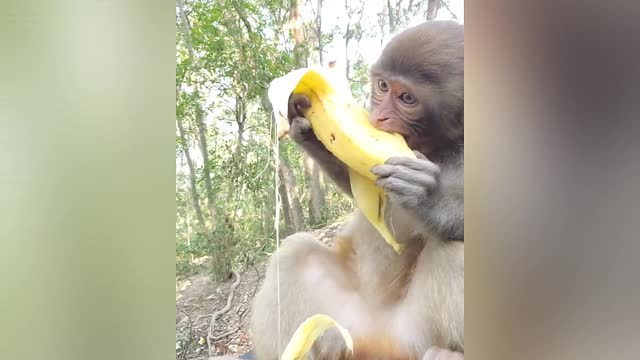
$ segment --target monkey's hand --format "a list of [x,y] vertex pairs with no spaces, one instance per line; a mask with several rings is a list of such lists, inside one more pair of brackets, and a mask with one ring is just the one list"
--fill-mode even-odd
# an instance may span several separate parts
[[313,131],[310,123],[308,119],[304,117],[304,111],[312,105],[309,100],[305,95],[299,94],[293,94],[289,99],[287,117],[290,125],[289,132],[290,138],[305,150],[322,168],[343,192],[352,197],[352,194],[347,166],[330,152],[327,149],[319,140]]
[[436,347],[430,347],[423,356],[421,360],[464,360],[464,355],[461,353],[449,350]]
[[300,95],[292,94],[290,98],[289,97],[287,118],[290,125],[289,135],[295,142],[304,147],[309,143],[313,143],[315,147],[318,144],[322,145],[312,130],[309,120],[304,117],[304,111],[311,106],[309,99],[304,95]]
[[416,151],[417,159],[402,157],[394,157],[387,160],[384,164],[373,167],[371,171],[378,177],[376,184],[384,189],[392,203],[398,204],[414,214],[432,229],[450,239],[463,239],[463,186],[454,183],[462,180],[462,175],[448,173],[442,174],[439,166],[430,161],[423,155]]
[[388,159],[384,165],[379,165],[372,168],[372,173],[378,177],[376,184],[384,189],[387,193],[392,201],[410,210],[415,210],[429,202],[435,193],[439,191],[440,187],[440,170],[439,166],[433,163],[420,154],[418,158],[414,159],[406,157],[393,157]]

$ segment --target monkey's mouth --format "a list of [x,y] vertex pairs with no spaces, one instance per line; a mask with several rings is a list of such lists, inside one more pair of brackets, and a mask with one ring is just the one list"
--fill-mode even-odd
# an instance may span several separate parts
[[375,128],[382,131],[390,133],[395,133],[399,134],[403,136],[406,136],[402,130],[396,127],[389,124],[388,121],[379,121],[374,124]]
[[379,130],[394,134],[397,134],[402,136],[407,144],[411,144],[411,142],[414,137],[409,133],[403,129],[399,129],[394,127],[386,126],[383,123],[376,127],[379,129]]

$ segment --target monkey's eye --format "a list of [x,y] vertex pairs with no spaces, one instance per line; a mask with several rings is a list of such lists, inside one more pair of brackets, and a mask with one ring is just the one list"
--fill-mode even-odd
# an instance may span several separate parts
[[383,80],[378,80],[378,86],[381,91],[386,92],[388,91],[388,87],[387,83]]
[[405,92],[400,95],[400,100],[406,104],[410,104],[409,105],[416,103],[416,99],[410,94]]

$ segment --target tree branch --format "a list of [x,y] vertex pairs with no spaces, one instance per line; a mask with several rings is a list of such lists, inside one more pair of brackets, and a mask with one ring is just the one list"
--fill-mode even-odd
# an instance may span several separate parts
[[449,3],[444,1],[442,3],[442,7],[443,7],[452,15],[453,19],[457,21],[458,19],[458,18],[455,13],[453,13],[449,7]]
[[191,28],[185,13],[184,7],[183,0],[177,0],[178,7],[180,12],[180,15],[182,20],[182,24],[184,39],[186,43],[192,65],[195,61],[194,53],[190,37],[190,30]]
[[428,0],[428,4],[425,16],[427,21],[428,20],[433,20],[437,17],[437,13],[440,7],[441,7],[442,1],[440,0]]
[[[233,270],[233,274],[236,279],[231,286],[229,294],[227,298],[227,302],[224,308],[215,312],[212,314],[209,328],[207,336],[207,342],[210,356],[214,356],[213,342],[218,340],[224,337],[230,335],[226,333],[216,336],[212,335],[215,328],[215,324],[218,318],[222,315],[230,310],[235,290],[239,284],[241,280],[240,274]],[[235,330],[230,333],[236,332]]]
[[253,32],[249,21],[246,13],[242,7],[240,6],[236,0],[235,0],[233,1],[232,2],[232,6],[233,6],[244,25],[250,35]]
[[217,341],[227,336],[231,335],[235,333],[241,329],[241,326],[238,326],[236,329],[230,330],[226,332],[212,337],[212,341]]

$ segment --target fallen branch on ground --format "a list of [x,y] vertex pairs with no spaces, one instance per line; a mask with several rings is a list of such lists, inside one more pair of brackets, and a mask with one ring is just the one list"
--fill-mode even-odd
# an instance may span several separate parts
[[[207,336],[207,340],[208,348],[210,356],[214,356],[213,342],[218,340],[224,337],[230,335],[226,333],[221,335],[216,336],[212,335],[215,328],[215,323],[219,317],[225,313],[230,310],[235,290],[239,284],[241,279],[240,275],[235,271],[233,271],[233,275],[234,275],[236,279],[232,285],[231,285],[229,294],[227,300],[227,302],[224,308],[215,312],[211,315],[211,319],[209,328]],[[235,330],[230,333],[236,332]]]
[[227,336],[231,335],[235,333],[241,329],[241,326],[238,326],[236,329],[228,331],[224,333],[212,337],[212,341],[216,341],[221,339]]

